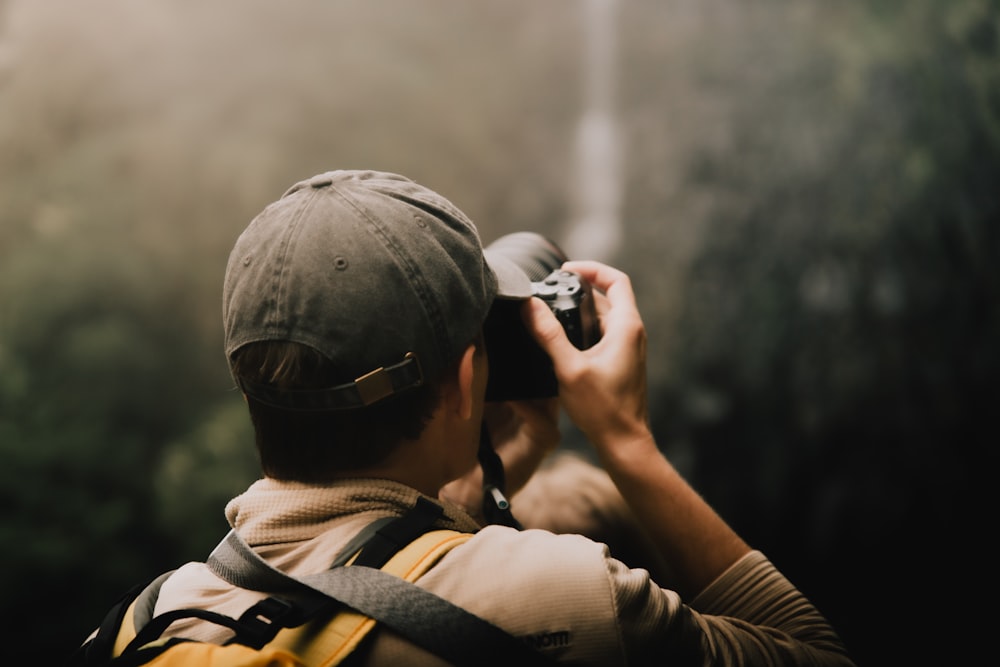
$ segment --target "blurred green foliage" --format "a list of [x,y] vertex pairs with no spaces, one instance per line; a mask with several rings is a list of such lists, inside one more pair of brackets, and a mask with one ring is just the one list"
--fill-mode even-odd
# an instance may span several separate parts
[[[0,5],[0,494],[0,545],[6,553],[0,583],[14,659],[76,646],[120,591],[188,559],[201,559],[226,529],[223,504],[257,476],[250,427],[221,355],[220,296],[225,259],[236,236],[259,209],[299,178],[336,167],[396,170],[444,193],[476,220],[485,240],[526,228],[559,238],[566,230],[574,129],[583,109],[580,2],[449,3],[442,0],[232,3],[8,0]],[[613,261],[631,274],[649,332],[652,418],[664,449],[729,521],[780,565],[830,615],[863,664],[901,663],[958,650],[941,642],[900,646],[897,638],[918,632],[905,610],[935,588],[960,605],[977,590],[968,583],[988,566],[980,536],[997,438],[1000,232],[1000,3],[991,0],[830,2],[622,0],[618,9],[617,116],[624,136],[625,245]]]

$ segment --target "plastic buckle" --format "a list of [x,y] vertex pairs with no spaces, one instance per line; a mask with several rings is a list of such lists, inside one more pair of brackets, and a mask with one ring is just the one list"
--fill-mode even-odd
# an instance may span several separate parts
[[239,643],[255,649],[259,649],[272,640],[282,628],[293,627],[299,624],[297,609],[292,603],[278,598],[270,597],[259,601],[243,613],[238,620],[239,628],[230,643]]

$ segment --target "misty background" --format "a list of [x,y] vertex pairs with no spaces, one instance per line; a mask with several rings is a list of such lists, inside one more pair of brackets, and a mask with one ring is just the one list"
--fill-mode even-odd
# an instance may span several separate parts
[[125,589],[188,560],[202,560],[227,529],[221,508],[258,475],[248,418],[226,370],[221,337],[221,281],[229,249],[252,216],[296,181],[333,168],[369,168],[399,172],[449,197],[475,220],[485,241],[522,229],[550,235],[574,257],[603,259],[630,273],[648,330],[651,416],[662,449],[749,543],[765,552],[828,615],[861,664],[948,663],[973,650],[990,616],[972,612],[996,589],[987,539],[995,529],[993,486],[997,444],[1000,224],[1000,3],[992,0],[859,0],[849,3],[810,0],[286,1],[0,0],[0,590],[10,662],[47,652],[68,656]]

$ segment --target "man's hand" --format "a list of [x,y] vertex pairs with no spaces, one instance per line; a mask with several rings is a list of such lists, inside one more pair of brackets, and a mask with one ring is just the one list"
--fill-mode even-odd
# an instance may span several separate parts
[[510,497],[527,482],[547,455],[557,448],[561,437],[558,425],[559,409],[559,399],[547,399],[525,400],[486,404],[484,416],[494,449],[503,461],[506,481],[505,493]]
[[669,567],[678,576],[678,590],[687,597],[695,595],[750,550],[748,546],[680,476],[660,451],[649,428],[645,362],[646,336],[627,275],[597,262],[568,262],[563,268],[576,272],[592,284],[603,332],[602,339],[589,349],[580,351],[570,342],[548,306],[533,298],[525,313],[527,326],[553,361],[561,400],[568,414],[595,447],[604,466]]
[[628,275],[598,262],[568,262],[562,268],[578,273],[594,287],[595,306],[602,326],[602,338],[588,350],[578,350],[567,338],[560,324],[545,304],[537,299],[531,299],[524,312],[527,327],[553,360],[562,404],[568,415],[594,445],[602,459],[618,454],[631,443],[648,448],[649,436],[646,373],[646,334],[636,304]]

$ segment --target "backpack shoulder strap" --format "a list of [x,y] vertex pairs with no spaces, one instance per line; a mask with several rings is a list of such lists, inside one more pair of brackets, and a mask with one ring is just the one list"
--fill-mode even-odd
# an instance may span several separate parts
[[[213,560],[222,567],[216,572],[227,579],[236,572],[241,581],[253,580],[255,585],[264,585],[297,598],[315,598],[316,593],[344,605],[370,620],[361,624],[366,634],[378,621],[415,644],[455,665],[475,665],[494,660],[496,664],[550,665],[551,661],[532,647],[495,625],[397,575],[381,570],[363,566],[336,567],[317,574],[294,578],[272,567],[252,550],[234,531],[213,553]],[[469,539],[469,535],[449,535],[440,545],[444,550],[433,549],[441,555],[461,541]],[[420,567],[411,567],[413,580],[417,578]],[[426,570],[436,559],[422,559]]]
[[156,578],[140,592],[128,607],[120,625],[114,648],[114,655],[121,653],[136,633],[136,628],[140,628],[147,624],[153,617],[156,602],[162,585],[175,572],[171,570],[162,574]]
[[[70,665],[104,665],[113,656],[128,654],[135,664],[145,664],[170,649],[172,657],[202,651],[201,642],[155,641],[151,644],[133,645],[140,629],[149,628],[160,587],[173,571],[161,575],[148,584],[135,587],[120,598],[107,614],[98,631],[75,655]],[[337,665],[356,648],[376,624],[375,620],[348,608],[331,617],[321,614],[314,622],[283,629],[263,650],[296,656],[306,664]],[[412,581],[422,575],[450,550],[469,539],[472,535],[452,530],[435,530],[419,536],[391,557],[383,568],[395,576]],[[227,648],[227,659],[236,651],[243,649],[245,653],[255,649],[234,645]],[[183,616],[189,616],[193,610],[180,610]]]
[[[306,664],[337,665],[355,650],[376,625],[377,620],[347,607],[330,619],[321,617],[314,622],[280,631],[272,644],[286,649],[300,656]],[[383,566],[382,571],[411,583],[421,576],[453,548],[465,542],[472,535],[451,530],[437,530],[422,535],[401,550]],[[371,569],[353,565],[349,568],[334,568],[338,569]],[[321,631],[317,626],[322,623]]]
[[160,575],[148,583],[135,586],[119,598],[106,614],[97,630],[72,656],[67,665],[80,666],[103,664],[113,655],[119,655],[135,636],[137,619],[150,619],[159,590],[163,583],[174,571],[169,571]]
[[[453,530],[427,530],[440,513],[428,500],[424,503],[432,507],[415,507],[402,518],[374,523],[344,550],[331,570],[297,579],[273,568],[253,551],[233,530],[206,561],[211,570],[234,585],[276,595],[258,602],[238,620],[197,609],[178,610],[153,618],[152,613],[160,586],[172,572],[163,574],[146,587],[138,586],[111,609],[97,633],[78,652],[71,665],[103,665],[113,656],[129,655],[128,664],[142,664],[178,641],[155,641],[174,620],[185,617],[197,617],[232,628],[238,635],[234,641],[253,650],[272,649],[303,657],[305,664],[337,665],[348,656],[379,621],[410,641],[456,664],[482,664],[484,658],[498,658],[501,664],[551,665],[547,658],[505,631],[413,583],[452,549],[473,536]],[[238,648],[232,641],[226,648]]]

